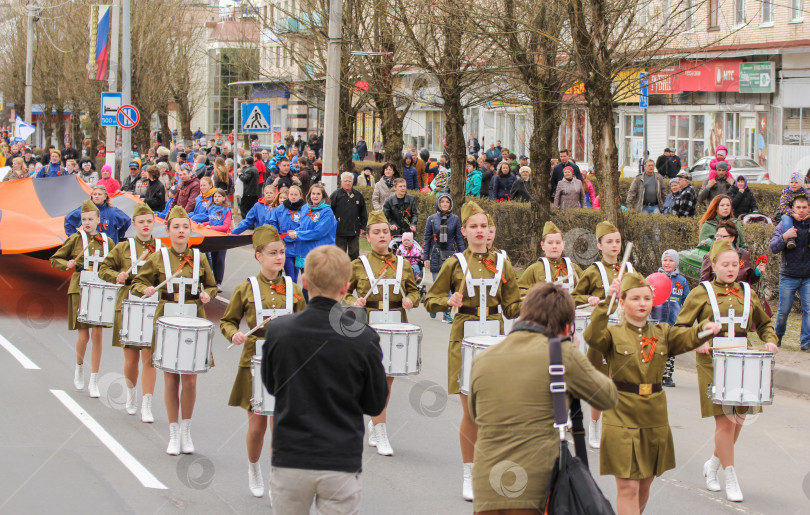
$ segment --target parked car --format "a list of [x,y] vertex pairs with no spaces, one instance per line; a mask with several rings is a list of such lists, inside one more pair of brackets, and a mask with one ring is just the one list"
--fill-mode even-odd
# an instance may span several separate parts
[[[730,166],[732,175],[736,177],[739,175],[744,175],[749,183],[772,184],[768,172],[752,159],[745,156],[728,156],[726,159]],[[693,181],[703,181],[707,180],[710,170],[710,163],[714,158],[714,156],[708,156],[698,160],[689,170],[691,172]]]

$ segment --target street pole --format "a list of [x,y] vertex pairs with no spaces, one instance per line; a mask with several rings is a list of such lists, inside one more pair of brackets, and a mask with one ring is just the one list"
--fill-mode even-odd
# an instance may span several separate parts
[[[109,62],[109,69],[108,80],[109,92],[117,92],[117,78],[119,61],[119,57],[118,53],[119,49],[120,24],[120,5],[119,0],[113,0],[111,11],[111,40]],[[105,163],[112,168],[111,177],[117,177],[115,158],[116,138],[116,126],[106,126],[106,146]],[[123,180],[123,176],[118,178]]]
[[329,194],[337,188],[338,162],[339,97],[340,93],[340,73],[343,0],[329,0],[329,13],[326,84],[325,95],[325,124],[323,147],[323,167],[322,180]]
[[30,125],[32,121],[32,92],[33,58],[33,48],[34,42],[33,38],[34,26],[34,20],[38,5],[36,2],[29,2],[27,6],[28,15],[27,20],[26,64],[25,73],[25,81],[24,98],[25,102],[24,121]]
[[238,137],[239,131],[239,99],[234,97],[233,116],[233,142],[232,148],[234,153],[234,157],[235,163],[237,167],[241,164],[240,161],[241,161],[236,151],[239,145]]
[[[131,0],[122,0],[122,105],[131,105]],[[122,170],[131,160],[131,129],[122,129]],[[143,119],[140,123],[149,123],[149,120]]]

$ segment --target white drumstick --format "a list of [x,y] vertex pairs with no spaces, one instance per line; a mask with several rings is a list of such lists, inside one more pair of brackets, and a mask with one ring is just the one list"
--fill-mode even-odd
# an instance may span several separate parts
[[[246,333],[243,335],[247,338],[248,337],[263,327],[270,319],[269,317],[262,322],[250,330]],[[230,349],[236,345],[237,344],[231,343],[226,349]]]
[[[617,278],[618,278],[620,282],[622,278],[633,247],[633,242],[628,242],[624,255],[622,260]],[[610,314],[616,297],[616,292],[611,297],[607,313]],[[606,289],[607,292],[608,285],[603,285]]]
[[[698,338],[701,339],[705,338],[714,334],[714,331],[710,329],[705,330],[698,333]],[[738,346],[732,346],[728,348],[736,347]]]
[[127,272],[128,275],[133,273],[136,267],[138,262],[143,260],[149,253],[149,251],[147,248],[138,259],[131,267]]
[[379,276],[375,277],[373,282],[371,284],[370,288],[367,293],[362,297],[365,301],[372,292],[384,274],[385,270],[382,270]]
[[[462,299],[463,304],[463,297],[465,292],[466,284],[466,277],[469,270],[469,266],[463,268],[461,291]],[[458,306],[453,306],[451,310],[451,316],[455,316],[458,311]]]
[[590,307],[590,305],[589,303],[585,303],[585,304],[578,305],[574,308],[577,309],[584,309]]
[[171,276],[156,286],[155,285],[156,292],[157,294],[157,289],[158,290],[164,286],[171,280],[177,277],[181,273],[182,269],[183,268],[180,268]]

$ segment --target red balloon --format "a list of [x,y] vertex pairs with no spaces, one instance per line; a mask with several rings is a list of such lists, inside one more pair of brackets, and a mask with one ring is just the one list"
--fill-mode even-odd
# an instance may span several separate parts
[[665,274],[660,272],[656,272],[648,276],[647,279],[651,287],[653,294],[653,306],[661,305],[669,299],[672,289],[671,279]]

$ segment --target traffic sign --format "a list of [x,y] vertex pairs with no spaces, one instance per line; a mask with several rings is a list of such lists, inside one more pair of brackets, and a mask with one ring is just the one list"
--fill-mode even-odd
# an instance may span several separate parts
[[140,116],[139,112],[133,105],[123,105],[118,110],[116,114],[117,125],[124,129],[132,129],[138,124]]
[[271,133],[271,120],[269,103],[242,103],[242,133]]
[[101,126],[117,126],[116,115],[118,110],[122,104],[122,93],[118,92],[110,92],[106,93],[101,93]]
[[639,106],[644,109],[648,108],[648,83],[647,72],[639,72],[640,87],[639,98]]

